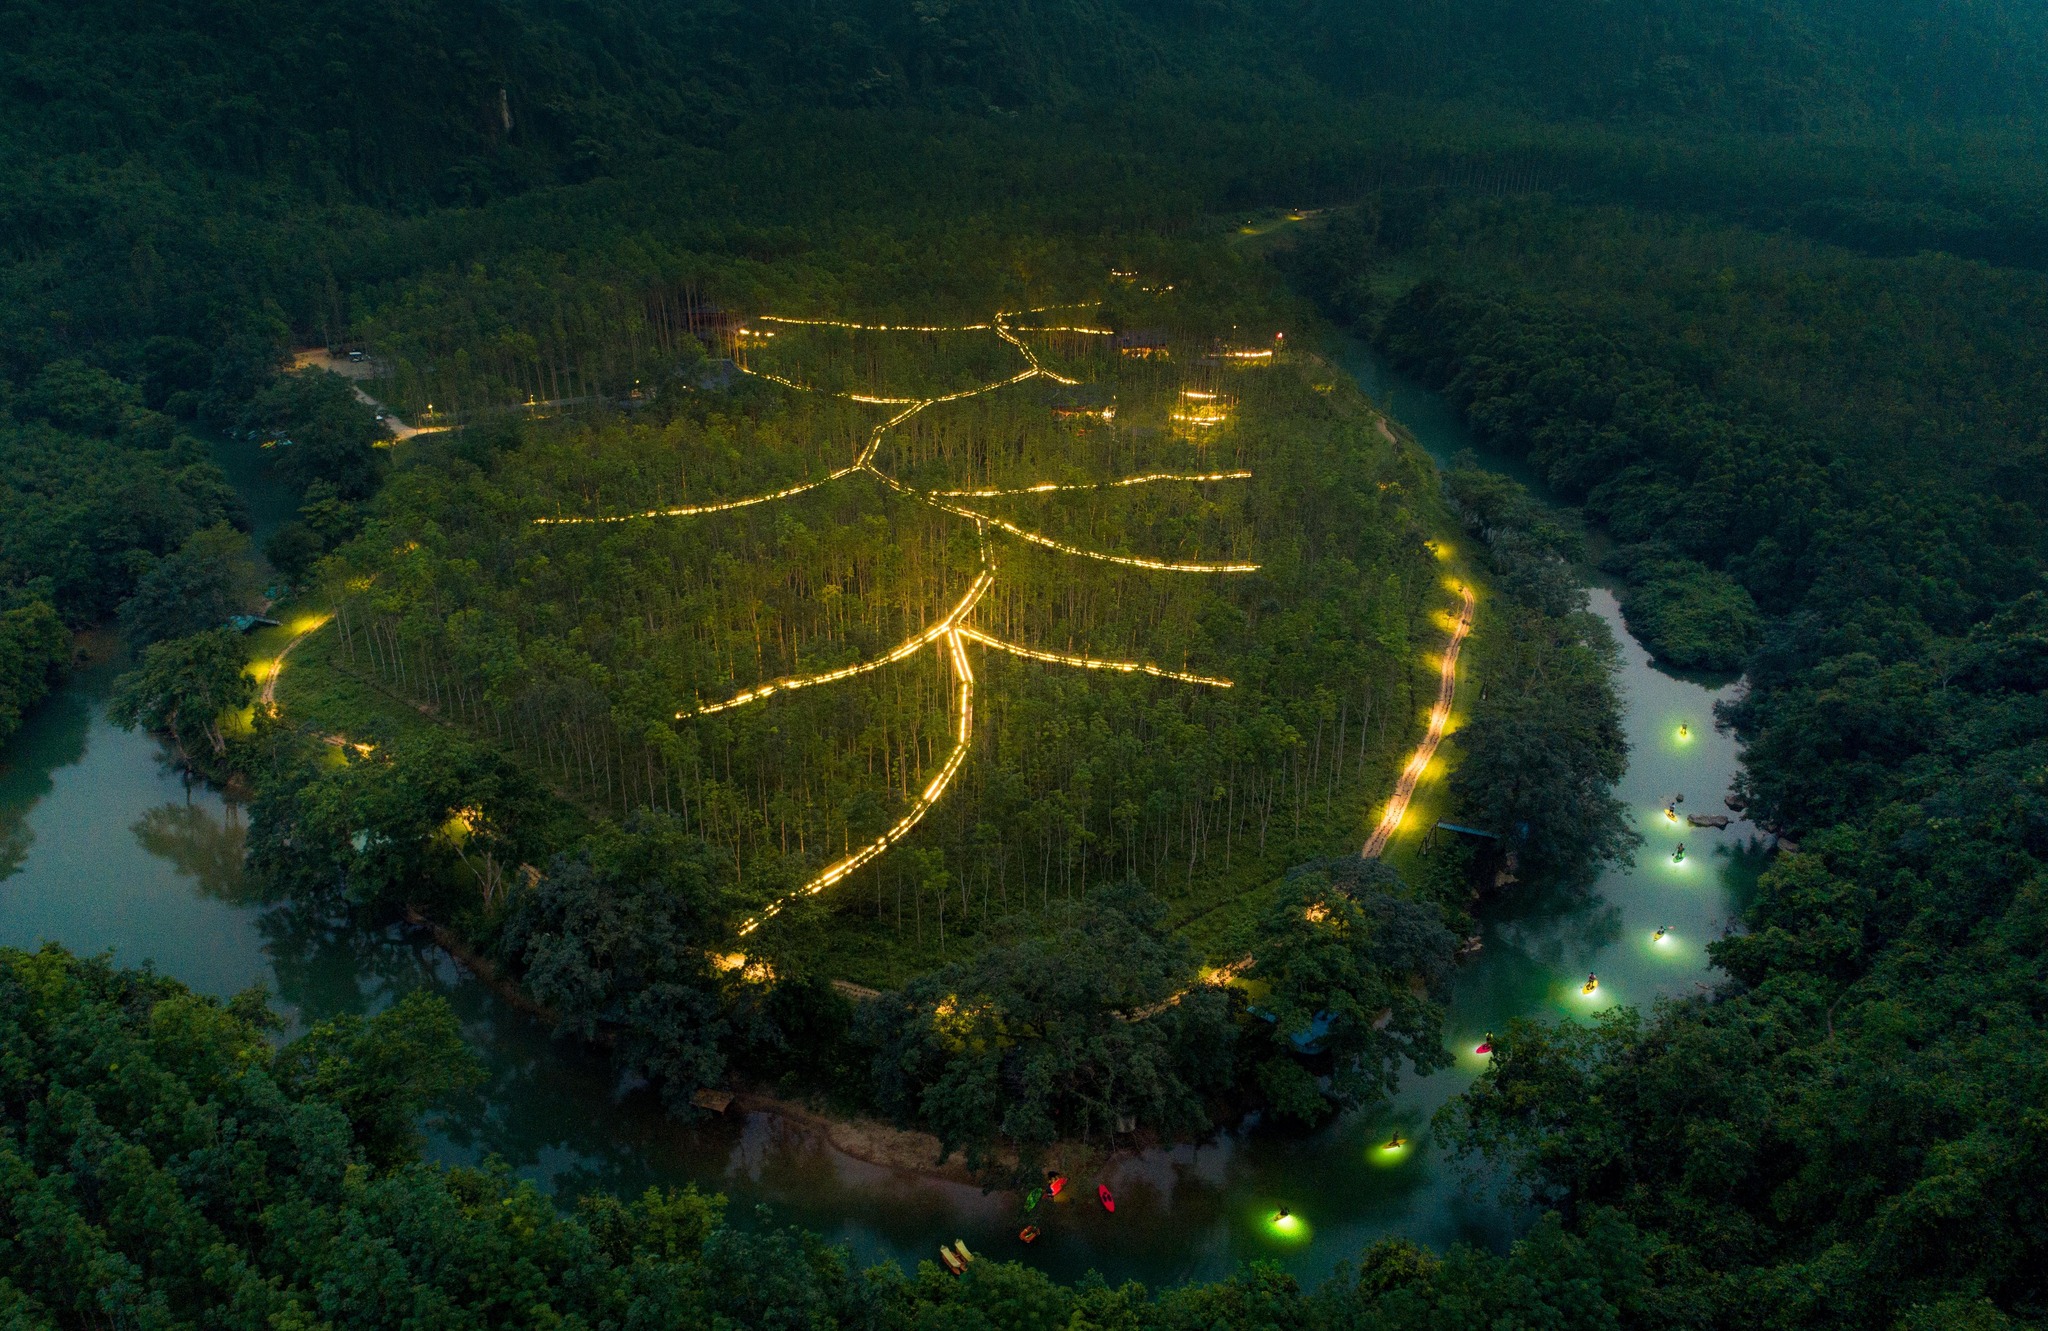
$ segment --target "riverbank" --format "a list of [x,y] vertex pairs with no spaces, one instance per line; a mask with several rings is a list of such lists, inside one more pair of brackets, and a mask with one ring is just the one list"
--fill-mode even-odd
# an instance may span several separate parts
[[[340,1012],[370,1013],[417,988],[446,997],[489,1078],[473,1102],[428,1125],[431,1159],[453,1165],[495,1160],[566,1200],[591,1189],[633,1195],[650,1186],[688,1183],[732,1197],[735,1217],[798,1225],[850,1245],[858,1261],[916,1261],[953,1237],[1073,1280],[1089,1270],[1159,1286],[1226,1275],[1244,1261],[1270,1261],[1312,1279],[1378,1237],[1397,1234],[1431,1246],[1506,1244],[1521,1226],[1435,1152],[1429,1118],[1485,1067],[1473,1047],[1517,1016],[1582,1021],[1597,1011],[1576,992],[1589,969],[1600,972],[1604,996],[1643,1006],[1712,978],[1703,950],[1744,896],[1746,826],[1686,833],[1691,855],[1683,872],[1653,861],[1611,871],[1581,897],[1511,896],[1480,912],[1481,950],[1459,968],[1444,1031],[1458,1064],[1429,1078],[1405,1076],[1391,1101],[1304,1135],[1240,1123],[1196,1144],[1122,1151],[1088,1166],[1117,1192],[1118,1212],[1063,1206],[1028,1251],[1018,1244],[1019,1198],[982,1190],[932,1165],[937,1142],[883,1125],[856,1128],[762,1087],[741,1087],[729,1112],[693,1125],[668,1119],[651,1090],[621,1083],[603,1052],[553,1038],[551,1024],[499,987],[485,984],[419,929],[370,930],[271,904],[241,869],[242,811],[202,785],[186,791],[151,740],[106,725],[103,680],[91,676],[42,708],[0,780],[0,823],[16,829],[17,859],[0,858],[0,943],[32,947],[42,937],[158,967],[222,998],[263,982],[297,1028]],[[1735,767],[1733,742],[1710,726],[1716,688],[1657,672],[1631,645],[1610,603],[1596,594],[1595,606],[1623,641],[1622,683],[1636,756],[1620,793],[1648,828],[1680,788],[1689,808],[1714,807]],[[434,726],[409,704],[349,699],[369,687],[326,672],[313,694],[294,694],[305,666],[340,647],[332,625],[295,648],[277,691],[290,720],[301,696],[337,727],[352,710],[390,712],[390,725]],[[1391,432],[1447,457],[1463,444],[1432,433],[1425,407],[1396,392]],[[1481,624],[1459,668],[1483,680],[1485,599]],[[1305,1223],[1285,1236],[1266,1223],[1282,1203]],[[1440,754],[1421,787],[1431,802],[1447,764]],[[1428,867],[1395,840],[1395,859],[1405,872]],[[1680,717],[1693,720],[1693,741],[1681,749],[1672,737]],[[1671,944],[1652,948],[1649,935],[1669,924]],[[1398,1132],[1404,1149],[1381,1149]]]

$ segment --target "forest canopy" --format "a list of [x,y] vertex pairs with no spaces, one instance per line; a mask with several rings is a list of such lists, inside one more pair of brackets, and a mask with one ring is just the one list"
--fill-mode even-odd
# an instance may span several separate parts
[[[2048,26],[2040,5],[1733,0],[1588,3],[854,3],[825,7],[460,0],[249,7],[12,0],[0,21],[0,745],[75,658],[71,632],[117,623],[138,653],[116,711],[254,785],[253,860],[296,910],[373,930],[409,916],[461,931],[569,1035],[605,1038],[673,1104],[735,1071],[935,1132],[1000,1168],[1071,1138],[1191,1134],[1250,1108],[1317,1122],[1438,1058],[1449,952],[1482,905],[1441,861],[1412,882],[1333,870],[1426,712],[1445,571],[1423,541],[1462,522],[1488,599],[1471,648],[1490,685],[1458,735],[1447,798],[1559,882],[1630,844],[1610,787],[1625,762],[1608,637],[1584,610],[1583,564],[1618,577],[1627,622],[1666,666],[1744,674],[1723,720],[1745,747],[1737,800],[1783,851],[1716,958],[1713,991],[1589,1025],[1518,1025],[1438,1128],[1540,1217],[1505,1254],[1378,1244],[1317,1290],[1267,1267],[1159,1296],[987,1263],[968,1279],[863,1271],[816,1237],[731,1226],[711,1197],[591,1198],[571,1213],[500,1174],[419,1165],[419,1115],[466,1076],[451,1017],[422,1001],[280,1041],[265,1009],[55,952],[0,955],[0,1321],[387,1325],[398,1311],[454,1321],[856,1326],[2018,1326],[2048,1317],[2041,1194],[2044,651]],[[1369,339],[1575,516],[1465,467],[1439,480],[1317,358],[1318,318]],[[296,655],[274,717],[221,621],[279,591],[334,619]],[[1071,300],[1076,330],[882,337],[762,325],[763,313],[950,327]],[[267,444],[299,507],[253,562],[247,514],[214,459]],[[399,446],[340,378],[285,368],[299,347],[360,352],[386,406],[448,429]],[[940,625],[889,673],[728,709],[752,689],[871,662]],[[916,811],[918,835],[822,896],[801,889]],[[632,518],[787,491],[791,502],[680,520]],[[1120,560],[1260,566],[1180,581]],[[1243,960],[1268,1007],[1208,978]],[[857,1007],[833,979],[887,990]]]

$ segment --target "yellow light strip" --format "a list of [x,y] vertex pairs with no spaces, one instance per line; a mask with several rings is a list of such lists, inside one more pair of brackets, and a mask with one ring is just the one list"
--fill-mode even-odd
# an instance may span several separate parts
[[1022,314],[1041,314],[1056,310],[1079,309],[1100,309],[1101,301],[1092,302],[1084,301],[1059,304],[1052,304],[1033,307],[1017,311],[999,311],[994,317],[999,321]]
[[[984,544],[988,526],[1057,552],[1143,569],[1196,573],[1256,572],[1259,564],[1173,562],[1110,554],[1070,545],[990,515],[943,501],[945,497],[985,497],[1067,490],[1112,488],[1165,481],[1204,482],[1251,478],[1250,471],[1198,474],[1151,474],[1092,484],[1066,485],[1051,482],[1018,490],[925,492],[905,485],[873,464],[885,434],[929,406],[976,396],[1040,376],[1068,386],[1077,382],[1048,369],[1005,322],[1012,315],[999,312],[991,325],[895,326],[764,315],[761,321],[886,332],[995,331],[1024,357],[1028,368],[1006,379],[927,398],[829,392],[784,376],[739,364],[741,372],[799,391],[832,396],[864,404],[900,407],[889,419],[873,427],[855,463],[823,478],[768,495],[608,517],[559,517],[534,520],[549,525],[608,522],[720,512],[789,497],[863,469],[899,493],[975,522],[983,540],[984,567],[960,602],[943,618],[878,659],[821,673],[773,681],[720,702],[677,714],[677,720],[727,710],[786,692],[838,681],[906,659],[926,645],[943,641],[958,684],[954,748],[907,812],[880,837],[822,871],[797,891],[775,901],[738,927],[739,936],[748,935],[799,897],[815,895],[840,882],[909,834],[943,795],[964,762],[971,739],[974,677],[964,645],[969,638],[988,647],[1046,663],[1151,676],[1210,687],[1233,688],[1230,680],[1167,670],[1147,663],[1098,659],[1022,647],[961,624],[992,584],[996,571]],[[1073,327],[1026,329],[1108,335],[1111,330]],[[1093,305],[1040,306],[1026,314]]]
[[537,525],[581,525],[615,523],[658,518],[691,516],[723,512],[791,497],[844,477],[860,469],[857,463],[840,469],[818,480],[807,482],[773,493],[700,505],[682,506],[609,516],[573,516],[541,517],[532,520]]
[[1122,673],[1140,673],[1155,677],[1187,683],[1228,689],[1235,686],[1231,680],[1171,670],[1144,662],[1092,658],[1031,648],[996,638],[970,626],[961,625],[955,636],[967,638],[994,649],[1037,661],[1094,670],[1107,670]]
[[1009,489],[949,490],[931,492],[938,496],[979,498],[1017,496],[1055,492],[1095,490],[1164,482],[1207,483],[1251,478],[1253,474],[1249,469],[1229,472],[1198,474],[1148,474],[1101,482],[1067,484],[1047,482],[1027,487]]
[[949,326],[872,324],[816,318],[799,318],[764,314],[757,316],[758,321],[798,326],[827,327],[861,331],[930,333],[935,332],[986,331],[991,327],[987,323]]
[[1164,561],[1140,557],[1118,555],[1071,545],[1026,529],[1000,518],[948,503],[932,495],[913,489],[870,467],[870,471],[901,492],[924,500],[945,511],[988,524],[1014,537],[1061,553],[1125,566],[1158,571],[1199,574],[1230,574],[1256,572],[1261,565],[1247,562],[1210,563]]
[[944,634],[959,684],[956,714],[956,743],[946,760],[905,815],[879,837],[821,872],[796,892],[772,902],[762,913],[743,922],[736,932],[744,938],[798,897],[813,896],[840,882],[909,834],[941,797],[963,763],[969,748],[972,732],[972,705],[974,678],[957,631]]
[[1114,330],[1081,326],[1036,326],[1014,325],[1015,332],[1057,332],[1106,336],[1114,336]]
[[1392,799],[1362,852],[1362,858],[1375,859],[1383,853],[1394,831],[1398,828],[1418,782],[1434,755],[1446,730],[1455,690],[1455,670],[1462,643],[1471,628],[1475,604],[1472,589],[1462,587],[1462,611],[1453,627],[1441,664],[1439,697],[1432,709],[1425,737],[1401,773]]
[[737,694],[727,700],[676,713],[677,720],[712,714],[760,701],[774,695],[834,682],[879,669],[904,659],[950,632],[963,616],[969,614],[987,590],[994,577],[994,568],[985,568],[977,577],[961,600],[941,619],[880,657],[818,674],[780,679]]
[[999,315],[993,329],[999,336],[1014,347],[1024,356],[1034,372],[1063,385],[1072,386],[1079,381],[1046,369],[1031,349],[1007,328]]
[[1076,381],[1058,376],[1033,364],[1030,368],[1010,378],[946,394],[923,398],[834,392],[822,389],[767,371],[757,370],[736,362],[736,367],[744,374],[777,383],[796,391],[835,397],[866,405],[908,406],[919,409],[931,405],[959,400],[993,391],[1042,375],[1064,384],[1073,385]]

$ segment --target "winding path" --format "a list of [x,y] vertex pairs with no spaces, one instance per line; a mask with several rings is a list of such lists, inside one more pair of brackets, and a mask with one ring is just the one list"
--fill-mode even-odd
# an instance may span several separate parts
[[1432,709],[1425,736],[1401,774],[1391,801],[1362,852],[1363,859],[1376,859],[1383,853],[1394,831],[1398,829],[1419,780],[1435,753],[1446,730],[1455,691],[1457,663],[1462,643],[1471,629],[1475,605],[1474,595],[1469,585],[1461,584],[1462,605],[1443,656],[1438,700]]
[[277,715],[276,691],[279,678],[283,672],[285,660],[294,649],[309,636],[330,621],[332,615],[321,615],[316,622],[296,633],[284,646],[273,661],[264,681],[260,696],[261,703],[271,715]]

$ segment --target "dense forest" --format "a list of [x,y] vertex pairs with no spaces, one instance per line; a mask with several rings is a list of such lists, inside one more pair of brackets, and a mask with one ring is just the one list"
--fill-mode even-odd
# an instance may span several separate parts
[[[15,1],[0,18],[0,745],[76,658],[75,631],[114,626],[131,655],[115,717],[168,735],[188,764],[253,786],[251,863],[299,909],[373,928],[410,915],[454,927],[551,1014],[671,1100],[736,1076],[930,1130],[1000,1180],[1063,1143],[1194,1136],[1249,1109],[1314,1123],[1437,1061],[1453,947],[1482,903],[1442,860],[1403,877],[1354,851],[1426,709],[1447,573],[1485,593],[1449,799],[1476,820],[1528,828],[1524,871],[1568,884],[1630,844],[1609,788],[1625,762],[1609,675],[1614,646],[1586,612],[1576,564],[1616,575],[1630,626],[1668,666],[1744,672],[1742,800],[1783,846],[1706,996],[1596,1021],[1498,1031],[1490,1070],[1437,1123],[1542,1217],[1505,1253],[1381,1244],[1313,1290],[1269,1268],[1157,1295],[981,1262],[967,1280],[855,1267],[816,1237],[729,1224],[710,1196],[588,1197],[571,1212],[499,1174],[420,1165],[419,1116],[467,1077],[452,1017],[425,1002],[283,1040],[258,995],[223,1004],[62,952],[0,955],[0,1318],[17,1325],[450,1325],[2010,1327],[2048,1317],[2042,1145],[2044,375],[2048,19],[2018,3],[1195,4],[544,5],[523,1],[239,7]],[[1466,468],[1438,481],[1309,350],[1317,316],[1360,333],[1455,404],[1487,448],[1530,464],[1555,506]],[[301,507],[260,552],[215,456],[222,440],[269,444]],[[269,711],[230,618],[276,598],[314,625]],[[368,350],[380,400],[443,431],[389,450],[377,414],[334,375],[287,370],[295,346]],[[913,660],[755,707],[723,708],[753,688],[871,661],[938,624]],[[801,889],[915,811],[917,832],[829,892]],[[1061,302],[1075,331],[924,332]],[[774,326],[764,313],[919,326],[901,333]],[[607,522],[827,483],[732,512]],[[1476,539],[1455,570],[1423,543],[1454,523]],[[1260,567],[1185,578],[1117,560]]]
[[[1669,662],[1746,670],[1750,688],[1721,718],[1744,742],[1749,813],[1801,847],[1767,875],[1744,932],[1710,949],[1729,978],[1712,1000],[1501,1036],[1494,1066],[1449,1118],[1468,1149],[1513,1162],[1532,1200],[1570,1212],[1611,1208],[1672,1246],[1671,1291],[1686,1290],[1717,1324],[1963,1324],[2039,1314],[2040,1207],[2019,1163],[2033,1148],[2039,1060],[2039,790],[2043,501],[2027,459],[2040,449],[2039,274],[1944,254],[1876,255],[1706,219],[1533,197],[1509,203],[1426,193],[1374,197],[1291,258],[1335,311],[1450,396],[1489,447],[1525,461],[1603,534],[1631,625]],[[1495,501],[1453,481],[1475,517]]]

